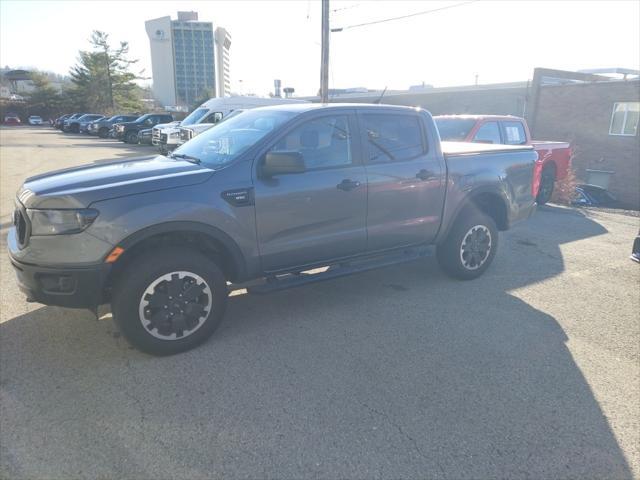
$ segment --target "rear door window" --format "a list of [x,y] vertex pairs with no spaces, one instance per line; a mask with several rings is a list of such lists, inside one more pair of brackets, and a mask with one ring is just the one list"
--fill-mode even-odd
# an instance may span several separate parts
[[363,114],[364,133],[368,151],[368,162],[373,163],[396,162],[411,160],[425,154],[425,149],[421,125],[418,117],[413,115],[391,114]]
[[526,140],[527,141],[525,132],[524,127],[521,122],[515,121],[506,121],[502,123],[504,131],[505,142],[503,143],[510,145],[519,145],[526,144]]
[[497,122],[485,122],[478,130],[473,138],[473,142],[479,143],[496,144],[500,144],[502,143],[499,126]]

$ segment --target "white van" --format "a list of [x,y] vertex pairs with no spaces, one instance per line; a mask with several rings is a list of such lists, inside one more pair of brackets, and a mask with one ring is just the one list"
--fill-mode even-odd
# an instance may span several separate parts
[[235,110],[240,109],[244,110],[263,106],[293,103],[308,103],[308,101],[294,99],[272,98],[265,98],[246,96],[234,96],[230,97],[216,98],[211,99],[204,103],[188,115],[179,125],[159,126],[154,127],[152,133],[152,143],[158,146],[162,153],[166,153],[174,149],[182,143],[180,140],[180,127],[187,127],[198,124],[216,124],[229,114]]

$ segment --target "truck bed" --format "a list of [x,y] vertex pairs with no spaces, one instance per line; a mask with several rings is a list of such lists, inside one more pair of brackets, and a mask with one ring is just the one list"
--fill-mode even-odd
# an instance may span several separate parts
[[533,145],[513,145],[491,144],[476,143],[462,142],[444,141],[440,143],[442,151],[445,156],[455,156],[482,153],[498,153],[514,151],[526,151],[533,150]]
[[546,148],[544,149],[570,148],[570,142],[552,141],[548,141],[532,140],[530,143],[534,148],[539,149]]

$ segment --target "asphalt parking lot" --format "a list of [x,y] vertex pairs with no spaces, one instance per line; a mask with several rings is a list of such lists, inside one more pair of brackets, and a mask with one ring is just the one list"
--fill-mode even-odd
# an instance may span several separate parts
[[640,268],[627,258],[640,225],[637,217],[554,206],[542,207],[530,221],[503,234],[496,261],[484,277],[468,283],[445,278],[432,259],[263,296],[233,295],[224,321],[214,337],[200,348],[174,357],[155,358],[131,349],[107,314],[97,320],[88,312],[26,303],[16,286],[5,251],[15,192],[26,176],[72,165],[154,152],[151,147],[133,147],[79,135],[65,135],[50,128],[0,128],[1,195],[0,322],[0,478],[134,478],[138,479],[261,478],[471,478],[640,478]]

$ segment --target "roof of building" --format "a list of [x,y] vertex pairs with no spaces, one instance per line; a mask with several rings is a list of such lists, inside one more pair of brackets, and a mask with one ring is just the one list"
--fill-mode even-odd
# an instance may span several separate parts
[[410,110],[415,111],[420,110],[420,108],[400,105],[377,104],[357,103],[330,103],[326,104],[318,103],[300,103],[298,104],[283,104],[260,107],[261,110],[269,110],[284,111],[298,113],[303,113],[308,111],[328,109],[331,110],[336,110],[372,108],[381,108],[402,111]]

